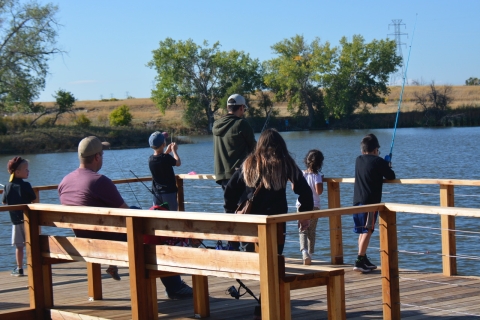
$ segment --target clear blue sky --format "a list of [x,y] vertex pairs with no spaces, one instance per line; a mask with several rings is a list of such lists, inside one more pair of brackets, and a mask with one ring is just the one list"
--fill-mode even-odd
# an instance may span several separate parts
[[52,95],[60,88],[72,92],[78,100],[95,100],[113,97],[124,99],[127,93],[136,98],[149,98],[154,81],[155,71],[145,66],[152,58],[152,50],[157,49],[161,41],[168,37],[178,40],[192,39],[199,44],[206,40],[211,44],[219,40],[223,50],[241,50],[262,61],[274,58],[270,45],[300,33],[309,41],[317,37],[336,46],[342,36],[362,35],[368,41],[385,38],[393,32],[392,19],[401,19],[406,25],[401,30],[409,35],[402,38],[404,44],[403,53],[406,60],[417,14],[417,24],[414,36],[407,78],[422,81],[427,84],[433,80],[438,84],[462,85],[471,76],[480,77],[480,26],[478,22],[480,0],[390,1],[383,0],[361,1],[346,0],[342,1],[246,1],[206,0],[202,1],[120,0],[39,0],[40,4],[50,2],[59,6],[58,19],[63,26],[59,29],[58,46],[68,53],[52,59],[49,64],[50,70],[45,89],[38,101],[53,101]]

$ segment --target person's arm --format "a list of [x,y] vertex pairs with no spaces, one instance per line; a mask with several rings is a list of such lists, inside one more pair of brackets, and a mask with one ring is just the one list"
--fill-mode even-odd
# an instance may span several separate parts
[[125,208],[126,209],[130,208],[125,202],[118,208]]
[[178,148],[178,145],[175,143],[170,144],[173,145],[172,148],[172,150],[173,156],[176,161],[175,167],[176,166],[180,166],[181,164],[181,160],[177,152]]
[[385,160],[381,158],[379,158],[381,161],[382,175],[388,180],[392,180],[396,178],[395,172],[392,170],[388,162]]
[[316,179],[315,190],[317,194],[317,195],[321,195],[323,192],[323,175],[320,173],[316,175]]
[[298,209],[299,212],[309,211],[313,210],[313,196],[312,191],[306,180],[303,175],[300,169],[297,166],[297,170],[293,174],[293,179],[292,183],[294,187],[293,192],[298,195],[299,195],[298,200],[300,206]]
[[238,206],[239,201],[246,188],[245,183],[243,179],[242,170],[237,170],[233,175],[225,188],[224,195],[224,208],[226,213],[234,213]]
[[248,123],[246,120],[242,119],[242,129],[241,129],[247,145],[249,154],[250,153],[255,149],[256,143],[256,142],[253,129]]

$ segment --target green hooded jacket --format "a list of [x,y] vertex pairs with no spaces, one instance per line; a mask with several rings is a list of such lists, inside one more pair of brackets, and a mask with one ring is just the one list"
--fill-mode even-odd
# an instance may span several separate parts
[[232,114],[227,114],[227,115],[215,121],[212,130],[214,142],[214,172],[216,177],[216,181],[230,179],[236,169],[240,167],[241,164],[247,156],[250,153],[254,150],[256,143],[253,130],[246,120],[238,117]]

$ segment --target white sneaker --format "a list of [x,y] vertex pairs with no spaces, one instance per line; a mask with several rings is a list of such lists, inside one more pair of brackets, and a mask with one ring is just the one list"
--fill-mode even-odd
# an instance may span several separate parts
[[303,262],[304,265],[311,265],[311,261],[312,257],[311,256],[306,250],[302,250],[302,254]]

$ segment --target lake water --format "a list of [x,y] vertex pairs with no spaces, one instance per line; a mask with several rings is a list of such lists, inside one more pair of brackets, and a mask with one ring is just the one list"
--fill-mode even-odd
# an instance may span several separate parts
[[[397,130],[393,152],[393,167],[398,178],[480,179],[479,161],[480,149],[477,144],[480,139],[480,128],[449,128],[433,129],[414,128]],[[371,130],[319,131],[286,132],[282,134],[299,167],[303,169],[303,157],[309,149],[318,148],[324,153],[325,159],[323,170],[325,177],[353,177],[355,159],[360,153],[360,140],[366,134],[372,132],[380,139],[382,157],[389,152],[392,136],[392,129]],[[400,268],[419,269],[440,272],[442,266],[440,229],[439,217],[424,215],[398,214],[399,250]],[[79,166],[76,152],[62,153],[24,155],[30,162],[30,176],[28,180],[34,186],[58,184],[65,175]],[[149,176],[148,158],[152,151],[148,148],[105,151],[104,166],[100,172],[112,179],[134,178],[130,170],[140,177]],[[175,168],[175,173],[187,173],[194,171],[199,174],[213,174],[213,145],[211,136],[191,136],[192,144],[180,145],[178,150],[183,166]],[[457,229],[471,232],[457,234],[457,254],[466,257],[457,259],[459,274],[478,275],[475,267],[478,260],[480,219],[466,218],[456,218]],[[212,181],[185,180],[185,191],[186,211],[213,212],[223,212],[223,196],[221,188]],[[385,185],[382,201],[431,205],[439,205],[439,186]],[[10,245],[11,227],[8,213],[4,212],[0,217],[0,270],[12,269],[15,265],[14,250]],[[151,193],[140,183],[117,185],[127,204],[139,206],[145,209],[150,207]],[[344,263],[353,263],[357,253],[357,237],[352,231],[352,218],[347,216],[343,218]],[[479,188],[469,187],[455,187],[455,205],[459,207],[479,207]],[[317,241],[314,259],[329,260],[328,233],[328,220],[320,219],[317,229]],[[289,223],[285,255],[300,258],[295,223]],[[353,198],[353,184],[341,184],[342,206],[350,206]],[[378,233],[374,233],[368,252],[374,262],[379,263],[378,247]],[[41,203],[59,203],[56,191],[41,192]],[[0,172],[0,183],[5,184],[8,180],[6,165],[11,156],[0,156],[0,164],[5,167]],[[288,192],[290,212],[295,212],[295,194]],[[327,208],[326,192],[321,197],[321,208]]]

